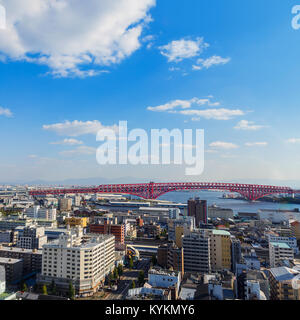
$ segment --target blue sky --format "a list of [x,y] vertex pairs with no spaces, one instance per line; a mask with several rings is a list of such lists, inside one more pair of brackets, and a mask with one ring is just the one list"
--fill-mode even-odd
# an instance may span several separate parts
[[[0,126],[1,142],[0,173],[2,181],[61,180],[72,178],[104,177],[116,179],[129,176],[137,179],[174,180],[278,181],[299,180],[300,141],[299,118],[300,31],[292,28],[292,8],[298,2],[275,0],[189,0],[184,2],[175,0],[116,0],[113,5],[107,0],[86,0],[84,9],[78,0],[12,0],[0,0],[1,4],[6,8],[7,28],[0,31]],[[184,167],[167,166],[98,166],[93,149],[98,146],[90,123],[112,126],[126,119],[130,128],[178,128],[205,129],[205,170],[201,176],[189,177],[184,176]],[[186,109],[182,105],[194,99],[209,99],[201,105],[193,103]],[[78,121],[89,133],[78,132]],[[71,124],[66,129],[66,120]]]

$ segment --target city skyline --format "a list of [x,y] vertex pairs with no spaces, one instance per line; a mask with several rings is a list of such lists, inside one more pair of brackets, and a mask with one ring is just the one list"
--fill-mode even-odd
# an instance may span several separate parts
[[[271,7],[268,1],[246,1],[242,6],[233,1],[191,1],[183,6],[178,2],[153,0],[127,1],[130,10],[124,10],[125,0],[119,0],[115,6],[107,1],[88,1],[88,6],[76,3],[72,8],[68,6],[73,1],[42,5],[42,1],[32,1],[25,7],[21,1],[0,1],[6,9],[7,27],[0,31],[0,128],[3,150],[0,165],[1,183],[78,180],[91,178],[118,181],[128,180],[141,181],[229,181],[261,182],[265,181],[290,182],[299,180],[298,168],[300,135],[297,129],[297,78],[299,71],[300,31],[292,28],[294,1],[272,1]],[[149,132],[153,128],[205,129],[205,166],[203,175],[190,177],[184,175],[184,166],[134,166],[130,165],[100,166],[96,160],[96,132],[103,127],[115,127],[121,120],[126,120],[130,129],[142,128]],[[67,13],[69,18],[66,23],[59,18]]]

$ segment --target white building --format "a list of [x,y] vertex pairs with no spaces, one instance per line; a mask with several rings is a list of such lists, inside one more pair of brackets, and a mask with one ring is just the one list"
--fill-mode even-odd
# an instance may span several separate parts
[[267,300],[267,299],[263,291],[261,290],[259,282],[254,280],[247,280],[245,286],[245,300],[250,300],[254,299],[261,300]]
[[24,210],[24,215],[25,215],[29,218],[37,219],[41,219],[53,221],[56,220],[57,214],[56,209],[52,208],[51,209],[43,208],[39,207],[41,206],[34,206],[30,208]]
[[45,231],[44,227],[32,226],[28,226],[30,227],[17,227],[16,230],[18,233],[17,247],[27,249],[42,249],[43,245],[47,243],[47,236],[45,235]]
[[279,267],[278,263],[283,260],[293,260],[294,258],[294,250],[288,244],[279,242],[270,242],[269,245],[269,250],[270,264],[271,268]]
[[222,208],[215,206],[209,206],[208,209],[208,217],[213,219],[215,218],[228,219],[232,219],[234,218],[234,214],[232,209],[228,209]]
[[294,250],[294,254],[298,255],[297,254],[299,253],[299,249],[297,245],[297,241],[296,237],[284,237],[276,236],[271,234],[267,234],[268,241],[270,242],[274,242],[285,243],[289,245]]
[[300,221],[300,212],[295,210],[294,211],[284,210],[261,209],[260,209],[258,211],[258,215],[260,220],[268,220],[272,222],[272,223],[276,223],[289,222],[289,220],[295,220]]
[[82,230],[77,229],[73,229],[64,234],[59,235],[59,239],[43,246],[43,250],[42,273],[37,282],[49,284],[54,280],[58,289],[62,291],[68,291],[69,283],[71,280],[73,282],[76,292],[83,295],[90,295],[97,291],[99,287],[104,281],[106,276],[113,270],[115,263],[115,237],[112,235],[106,235],[92,236],[83,238],[82,234]]
[[166,288],[170,288],[175,286],[177,288],[177,292],[179,292],[180,285],[181,281],[181,273],[179,272],[165,270],[159,269],[154,269],[154,268],[148,271],[148,283],[153,287]]

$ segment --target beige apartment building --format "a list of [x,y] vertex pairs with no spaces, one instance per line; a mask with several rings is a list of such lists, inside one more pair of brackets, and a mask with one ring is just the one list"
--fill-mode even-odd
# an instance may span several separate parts
[[50,285],[53,280],[56,284],[58,291],[63,293],[68,291],[70,280],[73,284],[77,295],[90,296],[97,291],[99,287],[105,281],[105,277],[113,270],[115,262],[115,237],[112,235],[90,235],[83,237],[77,230],[68,230],[66,234],[61,234],[58,240],[43,246],[42,272],[38,279],[38,283],[41,285],[43,284]]

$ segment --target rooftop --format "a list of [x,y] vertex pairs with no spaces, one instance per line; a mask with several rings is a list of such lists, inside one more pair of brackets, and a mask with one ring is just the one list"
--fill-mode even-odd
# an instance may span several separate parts
[[213,235],[219,235],[230,236],[230,233],[228,231],[222,230],[213,230]]
[[272,244],[274,246],[284,249],[288,249],[292,248],[286,243],[276,242],[270,242],[270,244]]
[[286,267],[278,267],[276,268],[271,268],[270,271],[274,277],[277,281],[287,281],[292,280],[295,276],[299,274],[299,271]]

